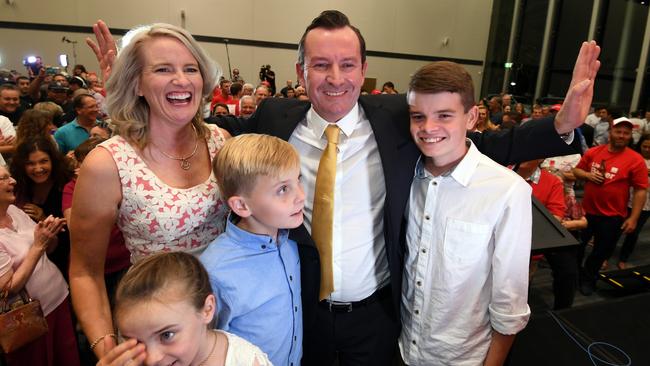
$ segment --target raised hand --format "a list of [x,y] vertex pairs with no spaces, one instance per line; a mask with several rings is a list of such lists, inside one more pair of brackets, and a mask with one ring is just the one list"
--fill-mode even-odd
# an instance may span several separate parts
[[111,68],[117,55],[117,47],[114,39],[106,23],[99,19],[97,23],[93,24],[93,31],[95,35],[96,42],[90,38],[86,38],[86,42],[93,51],[94,52],[99,63],[102,75],[102,79],[104,83],[108,80],[111,72]]
[[555,118],[555,128],[559,134],[569,133],[583,124],[590,109],[593,97],[594,80],[600,65],[598,58],[600,52],[600,48],[595,41],[583,42],[583,43],[574,67],[571,83],[565,99],[560,110]]

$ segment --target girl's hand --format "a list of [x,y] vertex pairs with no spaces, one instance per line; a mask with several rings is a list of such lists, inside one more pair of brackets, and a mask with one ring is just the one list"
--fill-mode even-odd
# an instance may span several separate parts
[[102,357],[97,364],[97,366],[135,366],[142,365],[146,357],[145,346],[134,339],[127,340],[129,341],[124,342],[113,348]]

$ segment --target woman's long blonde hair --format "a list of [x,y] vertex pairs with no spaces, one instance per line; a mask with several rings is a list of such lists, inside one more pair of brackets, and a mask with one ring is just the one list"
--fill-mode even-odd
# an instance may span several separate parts
[[111,75],[106,84],[107,95],[106,102],[107,110],[115,129],[115,133],[120,135],[128,141],[141,149],[147,145],[147,134],[149,127],[149,105],[143,97],[138,96],[140,78],[143,71],[143,62],[142,49],[146,42],[156,37],[170,37],[178,40],[184,44],[197,61],[203,81],[203,86],[200,106],[191,122],[202,137],[207,137],[209,132],[202,119],[204,100],[212,95],[212,91],[220,73],[220,69],[195,40],[190,33],[183,29],[173,25],[162,23],[157,23],[149,25],[132,29],[123,37],[123,46],[112,68]]

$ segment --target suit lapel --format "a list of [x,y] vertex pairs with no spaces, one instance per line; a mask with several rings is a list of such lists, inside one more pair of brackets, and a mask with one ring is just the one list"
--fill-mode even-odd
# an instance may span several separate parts
[[280,111],[277,119],[265,125],[260,125],[258,131],[261,132],[276,136],[286,141],[288,141],[296,127],[304,118],[311,105],[308,103],[300,103],[288,106],[284,111]]

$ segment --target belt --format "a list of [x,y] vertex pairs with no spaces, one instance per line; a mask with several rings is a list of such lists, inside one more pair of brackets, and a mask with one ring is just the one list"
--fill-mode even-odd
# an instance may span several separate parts
[[327,307],[330,312],[337,313],[347,313],[351,312],[355,309],[366,306],[386,297],[390,296],[391,292],[390,285],[387,285],[371,294],[371,295],[361,300],[352,302],[345,302],[335,301],[326,299],[318,303],[322,306]]

